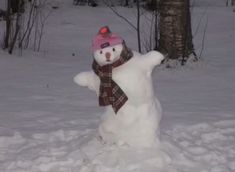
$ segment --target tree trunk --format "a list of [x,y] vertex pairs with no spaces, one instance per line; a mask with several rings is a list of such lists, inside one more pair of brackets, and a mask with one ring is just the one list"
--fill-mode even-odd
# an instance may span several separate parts
[[7,3],[6,19],[6,32],[4,40],[4,47],[6,50],[9,46],[9,45],[11,30],[11,0],[8,0]]
[[10,54],[12,54],[13,50],[19,34],[21,25],[21,15],[24,11],[24,0],[7,0],[7,4],[6,21],[6,33],[4,39],[4,48],[7,49]]
[[159,23],[160,29],[159,49],[163,54],[167,54],[168,58],[171,59],[180,59],[183,65],[187,60],[189,56],[192,52],[195,56],[192,39],[191,22],[189,0],[160,0],[160,19]]
[[159,44],[159,0],[151,0],[151,4],[153,9],[154,9],[155,20],[154,23],[155,21],[154,26],[154,32],[155,42],[154,49],[157,50],[158,50]]
[[234,6],[235,4],[235,0],[231,0],[231,6]]
[[129,0],[125,0],[125,5],[123,6],[129,6]]
[[13,38],[9,48],[9,54],[12,54],[16,41],[20,30],[20,19],[21,15],[20,12],[17,12],[17,17],[15,23],[16,21],[15,26],[15,30]]
[[140,7],[139,0],[136,1],[137,7],[137,33],[138,45],[138,49],[141,54],[141,45],[140,30]]

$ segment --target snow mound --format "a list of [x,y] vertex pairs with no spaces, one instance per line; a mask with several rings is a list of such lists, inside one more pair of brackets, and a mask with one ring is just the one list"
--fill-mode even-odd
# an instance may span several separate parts
[[139,150],[133,149],[127,146],[119,147],[115,145],[103,145],[96,139],[91,141],[85,146],[81,149],[86,155],[85,163],[81,169],[81,172],[86,172],[93,171],[98,172],[105,171],[110,172],[115,171],[119,172],[124,171],[150,171],[154,169],[163,169],[171,162],[171,158],[163,151],[159,149],[147,149]]
[[0,148],[8,148],[15,145],[16,144],[20,144],[20,145],[25,143],[25,139],[23,138],[19,132],[15,132],[14,135],[15,136],[9,137],[11,136],[6,136],[0,137]]
[[213,172],[228,172],[234,170],[235,148],[234,142],[235,142],[235,120],[224,120],[210,124],[208,123],[202,123],[188,127],[184,126],[179,126],[171,130],[167,131],[168,137],[176,144],[183,154],[191,160],[196,164],[201,164],[197,166],[199,167],[199,171],[207,170]]
[[122,146],[112,145],[102,143],[96,135],[97,131],[93,130],[78,131],[72,130],[67,131],[61,130],[49,133],[40,133],[34,134],[29,138],[24,138],[21,134],[16,132],[13,136],[4,137],[0,137],[0,171],[9,172],[78,172],[124,172],[151,172],[155,171],[174,172],[181,172],[182,170],[196,172],[200,171],[217,172],[230,172],[235,170],[235,145],[231,143],[235,143],[235,123],[227,120],[211,123],[201,123],[190,126],[178,126],[173,129],[163,132],[161,146],[157,147],[145,149],[137,149],[131,148],[126,145]]

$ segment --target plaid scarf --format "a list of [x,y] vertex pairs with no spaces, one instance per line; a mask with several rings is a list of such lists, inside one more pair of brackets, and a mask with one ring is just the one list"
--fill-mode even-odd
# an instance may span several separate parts
[[102,106],[112,105],[112,107],[115,113],[117,113],[120,108],[125,104],[128,99],[128,98],[121,88],[112,80],[112,72],[113,68],[117,67],[127,62],[133,55],[132,51],[130,50],[123,43],[123,47],[124,47],[119,59],[113,63],[102,66],[100,66],[94,59],[92,66],[93,70],[100,79],[99,99],[99,105]]

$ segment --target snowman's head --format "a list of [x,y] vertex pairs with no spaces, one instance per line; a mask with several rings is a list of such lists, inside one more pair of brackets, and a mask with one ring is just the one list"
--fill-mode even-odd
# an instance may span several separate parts
[[116,45],[112,46],[97,50],[94,53],[94,58],[98,64],[102,66],[107,64],[111,64],[118,60],[120,57],[123,47],[123,45],[121,44]]
[[119,59],[121,54],[123,50],[124,41],[121,37],[116,34],[112,33],[111,32],[107,26],[101,28],[96,36],[93,40],[92,45],[93,52],[94,54],[94,58],[99,65],[101,66],[114,63],[116,61]]

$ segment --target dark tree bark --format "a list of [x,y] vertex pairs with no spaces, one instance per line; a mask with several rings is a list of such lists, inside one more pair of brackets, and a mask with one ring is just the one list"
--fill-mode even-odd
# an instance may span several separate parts
[[139,0],[136,1],[137,7],[137,33],[138,45],[138,49],[141,54],[141,45],[140,30],[140,7]]
[[226,0],[226,6],[229,6],[229,1],[230,3],[230,5],[233,6],[235,5],[235,0]]
[[190,54],[192,54],[192,53],[196,56],[193,45],[192,38],[191,21],[189,0],[160,0],[160,19],[159,23],[160,29],[160,34],[159,45],[158,49],[164,54],[167,54],[168,58],[171,59],[181,59],[182,64],[184,64],[187,60]]
[[231,6],[234,6],[235,4],[235,0],[231,0]]
[[9,54],[12,54],[14,48],[17,38],[18,35],[20,30],[20,22],[19,24],[20,20],[20,15],[21,15],[18,11],[17,16],[17,17],[15,25],[15,31],[12,41],[10,45],[9,49],[8,53],[9,51]]
[[7,4],[6,21],[6,25],[4,41],[4,48],[7,49],[10,54],[12,53],[20,30],[20,21],[21,15],[24,11],[24,0],[7,0]]
[[12,13],[16,13],[19,12],[19,6],[20,0],[10,0]]
[[9,43],[11,31],[11,0],[8,0],[7,3],[6,19],[6,32],[4,40],[4,47],[6,50],[9,46]]
[[125,0],[125,5],[123,6],[129,6],[129,0]]
[[155,44],[154,47],[155,50],[158,50],[159,44],[159,0],[151,0],[151,5],[154,11],[155,18],[154,29]]

